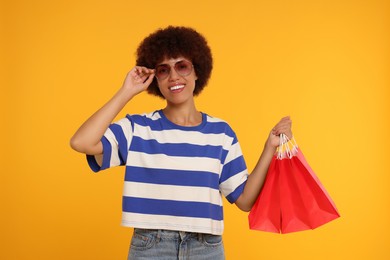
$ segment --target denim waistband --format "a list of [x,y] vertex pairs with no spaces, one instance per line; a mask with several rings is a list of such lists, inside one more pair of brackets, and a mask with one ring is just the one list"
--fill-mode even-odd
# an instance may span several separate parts
[[210,235],[212,234],[207,234],[191,232],[181,231],[164,230],[158,229],[159,230],[153,229],[146,229],[134,228],[134,233],[143,235],[156,237],[158,239],[178,239],[183,240],[191,238],[196,238],[201,241],[202,240],[203,240],[204,235]]

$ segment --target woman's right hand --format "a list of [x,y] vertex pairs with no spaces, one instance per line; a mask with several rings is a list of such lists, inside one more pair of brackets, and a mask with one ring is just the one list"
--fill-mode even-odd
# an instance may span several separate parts
[[129,71],[127,75],[123,84],[122,89],[124,90],[132,96],[134,96],[138,94],[147,89],[150,84],[152,83],[154,76],[154,71],[155,70],[140,66],[136,66],[131,70]]
[[103,153],[103,147],[101,141],[102,137],[109,126],[114,119],[132,97],[145,90],[152,82],[154,75],[154,70],[139,66],[136,66],[128,73],[122,86],[118,92],[100,109],[94,113],[91,117],[84,122],[76,132],[71,139],[71,147],[75,150],[86,154],[95,155]]

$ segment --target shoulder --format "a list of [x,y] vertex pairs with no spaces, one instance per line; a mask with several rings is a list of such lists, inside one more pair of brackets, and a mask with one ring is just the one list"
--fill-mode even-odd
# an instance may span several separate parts
[[127,114],[125,118],[121,119],[123,120],[127,120],[133,122],[131,123],[136,123],[147,124],[154,121],[161,119],[161,117],[157,109],[156,111],[139,114]]
[[227,121],[224,120],[224,119],[217,117],[214,116],[204,112],[201,113],[206,116],[207,120],[207,122],[212,123],[217,123],[224,124],[228,125]]
[[161,117],[158,110],[156,110],[156,111],[144,113],[138,114],[127,114],[125,118],[127,118],[129,120],[148,120],[146,119],[155,120],[160,119]]
[[232,137],[235,137],[235,133],[231,126],[230,126],[228,122],[223,119],[206,114],[205,113],[208,125],[208,126],[218,130]]
[[220,118],[212,116],[206,113],[204,113],[206,116],[208,122],[215,123],[223,123],[228,125],[228,123],[224,120]]

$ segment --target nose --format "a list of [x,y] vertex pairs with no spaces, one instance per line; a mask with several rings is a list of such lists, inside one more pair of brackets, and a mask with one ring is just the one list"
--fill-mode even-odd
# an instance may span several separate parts
[[169,74],[169,80],[172,81],[176,81],[180,76],[177,72],[174,67],[171,67]]

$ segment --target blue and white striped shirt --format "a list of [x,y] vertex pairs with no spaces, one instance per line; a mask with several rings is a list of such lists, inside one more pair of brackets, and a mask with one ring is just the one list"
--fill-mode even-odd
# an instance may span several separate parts
[[139,115],[129,115],[115,123],[111,124],[102,138],[103,147],[102,166],[98,165],[95,156],[87,156],[90,167],[95,172],[108,168],[121,165],[126,165],[123,199],[123,210],[122,225],[131,227],[153,229],[162,229],[215,234],[220,235],[223,231],[223,211],[221,194],[225,196],[230,203],[234,203],[243,191],[248,175],[247,168],[236,135],[226,122],[203,113],[202,123],[194,127],[186,127],[177,125],[168,120],[161,110],[149,114]]

